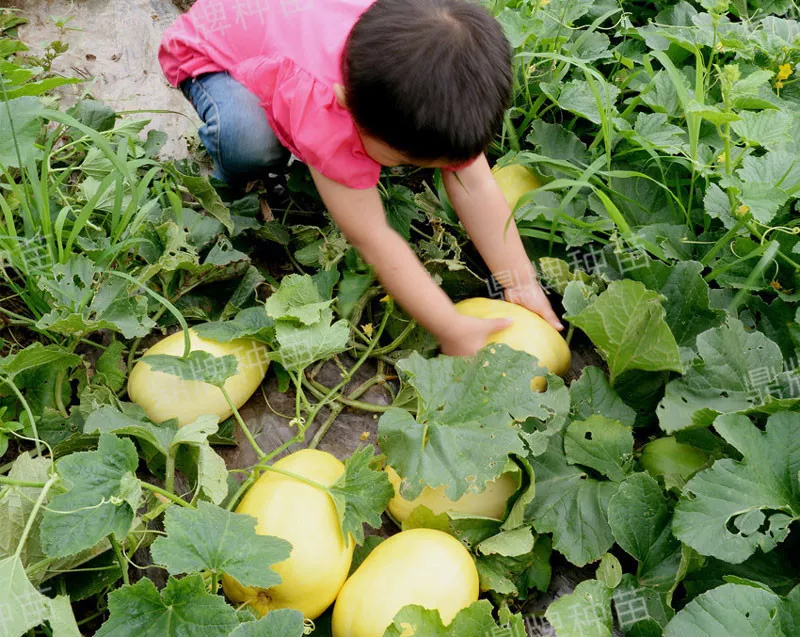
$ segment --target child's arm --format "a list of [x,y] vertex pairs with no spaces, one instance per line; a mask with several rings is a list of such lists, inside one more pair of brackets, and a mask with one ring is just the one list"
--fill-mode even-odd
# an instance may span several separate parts
[[391,296],[413,317],[439,340],[443,353],[451,355],[471,355],[484,346],[490,334],[508,327],[511,321],[478,319],[458,314],[449,298],[436,284],[403,238],[388,225],[380,196],[376,188],[360,190],[349,188],[327,178],[310,167],[313,179],[330,213],[348,240],[359,252],[366,262],[373,266],[380,281]]
[[558,330],[564,329],[538,282],[535,270],[526,253],[508,205],[492,174],[485,156],[481,156],[470,165],[456,173],[444,172],[444,184],[453,205],[467,232],[488,266],[498,280],[513,282],[505,289],[507,300],[526,307],[540,315]]

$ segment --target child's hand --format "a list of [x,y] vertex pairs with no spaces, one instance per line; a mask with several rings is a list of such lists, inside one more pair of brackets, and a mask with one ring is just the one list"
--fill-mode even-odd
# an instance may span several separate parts
[[560,331],[565,328],[558,318],[544,292],[538,282],[535,280],[527,284],[511,288],[505,290],[506,301],[520,305],[536,313],[546,320],[551,326]]
[[458,319],[449,324],[446,333],[438,335],[442,353],[451,356],[471,356],[487,344],[489,337],[493,334],[508,327],[514,322],[510,319],[483,319],[459,315]]

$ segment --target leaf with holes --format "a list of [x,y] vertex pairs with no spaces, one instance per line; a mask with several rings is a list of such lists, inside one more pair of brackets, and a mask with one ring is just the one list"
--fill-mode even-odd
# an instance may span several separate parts
[[721,436],[744,457],[741,463],[729,458],[717,460],[711,468],[700,472],[687,483],[675,511],[673,529],[677,538],[700,553],[733,563],[742,563],[758,549],[768,552],[787,537],[790,525],[800,518],[800,438],[796,435],[800,416],[789,411],[770,416],[763,433],[745,415],[731,414],[718,417],[713,426]]
[[[381,417],[378,430],[379,444],[389,463],[405,481],[403,495],[408,499],[416,498],[425,486],[444,486],[448,498],[456,500],[469,490],[481,490],[486,483],[500,475],[511,453],[524,456],[526,432],[523,426],[529,418],[544,423],[561,416],[552,406],[554,397],[568,394],[566,388],[556,382],[544,393],[534,393],[529,386],[533,376],[545,373],[536,366],[531,356],[503,345],[490,345],[471,358],[442,356],[427,360],[416,353],[397,364],[404,383],[414,388],[419,396],[419,408],[415,416],[402,409],[391,407]],[[563,411],[568,411],[568,401]]]

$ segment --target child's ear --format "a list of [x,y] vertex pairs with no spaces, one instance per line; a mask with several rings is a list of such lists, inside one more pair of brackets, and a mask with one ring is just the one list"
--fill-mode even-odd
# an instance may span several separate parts
[[334,90],[337,102],[342,108],[347,109],[347,104],[345,88],[342,84],[334,84]]

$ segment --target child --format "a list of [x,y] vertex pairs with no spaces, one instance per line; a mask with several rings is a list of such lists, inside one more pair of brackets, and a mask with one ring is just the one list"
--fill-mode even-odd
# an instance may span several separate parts
[[512,80],[510,48],[500,26],[483,8],[466,0],[200,0],[166,31],[158,56],[169,82],[180,87],[205,123],[199,133],[215,164],[217,176],[232,182],[280,166],[290,152],[307,164],[324,203],[343,234],[375,270],[384,287],[401,306],[438,339],[445,355],[472,355],[485,344],[491,334],[511,324],[505,319],[481,319],[459,315],[447,295],[438,287],[403,238],[388,225],[377,188],[381,167],[405,164],[443,168],[445,188],[462,223],[494,275],[518,282],[505,290],[507,299],[542,315],[554,328],[563,329],[539,284],[514,224],[507,225],[511,212],[491,172],[484,151],[501,122],[510,97]]

